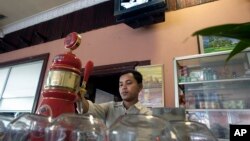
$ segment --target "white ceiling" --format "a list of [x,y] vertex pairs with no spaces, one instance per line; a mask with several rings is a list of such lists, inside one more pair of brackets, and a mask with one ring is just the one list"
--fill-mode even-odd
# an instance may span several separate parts
[[7,17],[5,18],[0,20],[0,36],[4,36],[4,34],[8,34],[9,33],[41,22],[49,20],[62,15],[70,13],[74,11],[94,5],[109,0],[0,0],[0,14],[4,15]]
[[3,20],[0,20],[0,27],[4,26],[25,18],[39,13],[57,6],[62,5],[72,0],[0,0],[0,13],[8,17]]

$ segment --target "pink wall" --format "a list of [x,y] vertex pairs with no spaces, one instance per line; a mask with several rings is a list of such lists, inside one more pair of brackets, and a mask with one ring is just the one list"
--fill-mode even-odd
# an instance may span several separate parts
[[[82,61],[84,65],[88,60],[92,60],[96,66],[112,64],[138,60],[138,61],[150,59],[153,64],[164,64],[165,96],[165,106],[174,107],[174,87],[173,64],[173,57],[196,54],[198,53],[198,47],[196,37],[191,37],[191,34],[195,31],[205,27],[227,23],[231,23],[250,22],[250,0],[220,0],[218,1],[209,3],[166,13],[166,22],[147,27],[136,29],[132,29],[126,25],[121,24],[100,29],[81,34],[82,36],[82,43],[75,53]],[[55,55],[65,52],[63,45],[63,39],[55,41],[3,54],[0,54],[0,62],[3,62],[31,56],[49,52],[50,56],[48,67],[50,66],[51,62]]]

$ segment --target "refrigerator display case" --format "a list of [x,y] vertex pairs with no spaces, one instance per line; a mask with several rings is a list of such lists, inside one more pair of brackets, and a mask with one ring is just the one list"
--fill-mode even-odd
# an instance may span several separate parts
[[213,53],[193,55],[174,58],[175,91],[175,99],[176,107],[184,107],[186,110],[186,120],[197,121],[206,124],[219,140],[229,140],[229,124],[249,124],[250,120],[250,56],[250,50],[246,50],[246,51],[239,53],[226,63],[225,61],[231,51],[226,51]]

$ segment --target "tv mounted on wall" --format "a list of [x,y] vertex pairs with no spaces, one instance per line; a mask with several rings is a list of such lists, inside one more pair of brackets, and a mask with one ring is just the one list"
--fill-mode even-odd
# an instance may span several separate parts
[[165,21],[165,18],[166,4],[165,0],[115,0],[114,10],[114,15],[116,18],[116,22],[121,23],[123,23],[122,22],[127,24],[133,28],[141,27],[142,26],[156,23]]

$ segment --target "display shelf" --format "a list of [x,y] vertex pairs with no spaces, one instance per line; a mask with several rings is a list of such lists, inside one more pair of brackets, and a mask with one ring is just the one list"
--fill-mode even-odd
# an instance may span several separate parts
[[220,112],[234,112],[232,111],[239,112],[245,112],[243,111],[248,112],[250,112],[250,110],[248,109],[189,109],[185,111],[187,112],[185,113],[192,112],[197,112],[208,111],[206,112],[212,111],[214,111],[217,112],[215,111]]
[[224,62],[231,51],[227,51],[205,54],[201,54],[179,57],[174,58],[174,69],[175,91],[175,101],[176,107],[185,107],[186,111],[186,119],[193,121],[197,121],[206,124],[216,136],[220,140],[229,140],[229,124],[244,124],[249,123],[250,115],[250,97],[249,93],[250,89],[250,50],[246,50],[233,57],[228,63]]
[[187,85],[198,84],[211,83],[215,83],[230,82],[245,81],[250,81],[250,77],[246,77],[248,78],[242,78],[228,79],[214,80],[206,80],[202,81],[190,82],[181,82],[177,84],[181,85]]

